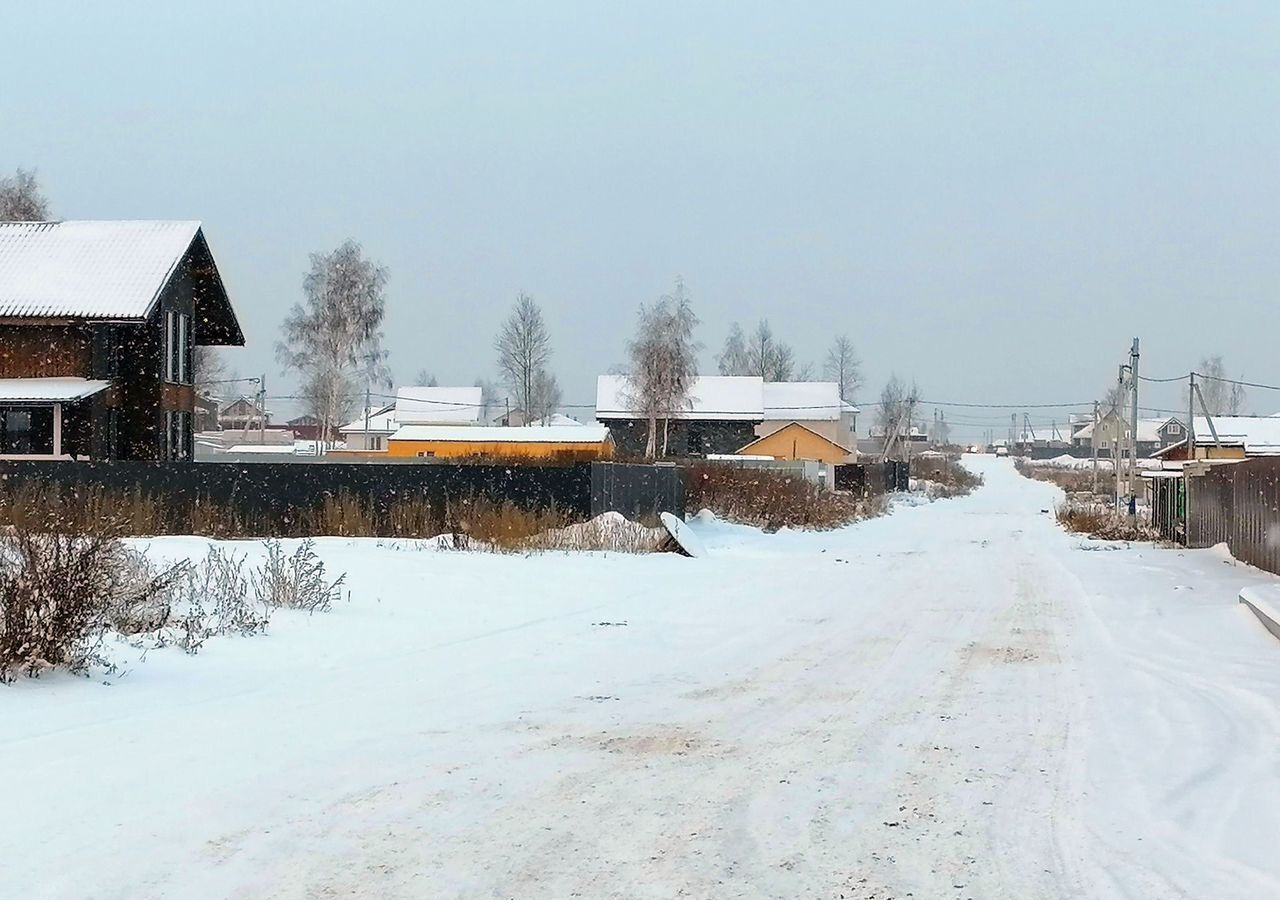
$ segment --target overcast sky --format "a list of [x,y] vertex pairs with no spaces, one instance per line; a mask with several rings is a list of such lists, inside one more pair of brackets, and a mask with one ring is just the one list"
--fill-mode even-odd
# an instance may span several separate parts
[[[56,215],[65,218],[200,218],[249,338],[232,362],[244,374],[267,370],[273,395],[291,388],[272,351],[284,312],[298,297],[308,254],[353,237],[389,269],[387,343],[400,381],[427,367],[445,384],[494,375],[492,336],[520,289],[542,303],[554,338],[556,368],[569,403],[592,403],[595,375],[623,361],[636,307],[684,276],[700,317],[706,372],[730,322],[766,317],[802,360],[820,361],[833,335],[849,332],[864,360],[869,401],[892,371],[917,379],[925,399],[990,403],[1092,400],[1106,389],[1134,334],[1143,337],[1143,370],[1156,376],[1185,372],[1201,354],[1223,353],[1232,372],[1280,384],[1280,3],[796,3],[386,3],[6,3],[6,89],[0,92],[0,170],[36,166]],[[954,411],[953,421],[1007,423],[1006,411]],[[1280,393],[1252,392],[1259,413],[1280,411]],[[1153,403],[1176,404],[1173,387],[1154,392]]]

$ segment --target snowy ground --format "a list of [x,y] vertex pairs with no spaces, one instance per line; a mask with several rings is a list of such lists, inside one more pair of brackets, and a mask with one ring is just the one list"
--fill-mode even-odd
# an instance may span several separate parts
[[[1235,597],[1240,587],[1272,580],[1206,552],[1087,547],[1059,531],[1047,513],[1057,489],[1016,475],[1009,460],[977,457],[988,484],[971,497],[908,508],[838,533],[765,535],[719,524],[695,523],[714,558],[467,555],[339,540],[321,542],[327,561],[350,574],[352,600],[326,616],[276,615],[269,637],[212,640],[197,657],[154,652],[111,685],[59,676],[0,689],[0,895],[7,897],[573,897],[1258,898],[1280,896],[1280,645]],[[165,539],[156,553],[185,554],[202,542]]]

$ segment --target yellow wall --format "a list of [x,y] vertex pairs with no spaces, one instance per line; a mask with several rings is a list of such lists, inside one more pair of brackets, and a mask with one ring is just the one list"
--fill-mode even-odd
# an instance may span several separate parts
[[738,451],[741,455],[768,456],[781,460],[812,460],[827,463],[840,463],[849,460],[849,454],[842,448],[803,427],[793,423]]
[[425,455],[435,458],[448,459],[472,458],[532,460],[551,460],[568,458],[585,460],[612,459],[615,451],[612,442],[592,443],[566,443],[506,441],[496,442],[430,441],[398,440],[391,439],[388,443],[387,456],[401,458],[416,458]]

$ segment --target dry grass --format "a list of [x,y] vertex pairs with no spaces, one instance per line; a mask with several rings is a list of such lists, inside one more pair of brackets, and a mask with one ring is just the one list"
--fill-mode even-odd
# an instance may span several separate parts
[[1067,501],[1056,509],[1056,519],[1066,530],[1101,540],[1130,541],[1159,541],[1159,533],[1147,523],[1140,519],[1131,524],[1127,516],[1117,514],[1110,504],[1098,502]]
[[784,527],[820,530],[834,529],[883,512],[887,504],[883,497],[859,500],[849,495],[836,493],[802,478],[764,470],[706,463],[685,468],[686,502],[690,510],[707,509],[727,520],[773,530]]
[[[1057,466],[1032,465],[1022,458],[1015,460],[1015,469],[1025,477],[1054,484],[1068,494],[1093,494],[1094,476],[1092,468],[1076,469]],[[1097,474],[1097,493],[1102,496],[1113,495],[1115,490],[1115,472],[1108,468],[1100,468]]]
[[959,461],[958,455],[949,455],[944,457],[926,457],[913,459],[911,463],[911,475],[914,479],[929,481],[929,496],[936,498],[948,498],[962,496],[969,494],[983,483],[983,477],[964,467]]

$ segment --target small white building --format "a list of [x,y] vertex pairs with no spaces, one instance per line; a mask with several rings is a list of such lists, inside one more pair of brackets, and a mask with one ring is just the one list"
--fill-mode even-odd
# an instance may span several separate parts
[[473,387],[408,386],[399,389],[394,403],[372,408],[358,418],[339,429],[347,450],[370,451],[387,451],[389,438],[403,425],[475,426],[481,425],[483,409],[482,388]]

